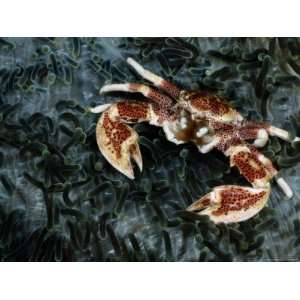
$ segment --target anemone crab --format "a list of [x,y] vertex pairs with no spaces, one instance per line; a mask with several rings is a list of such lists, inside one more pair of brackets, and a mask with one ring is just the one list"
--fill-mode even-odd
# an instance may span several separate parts
[[231,167],[236,166],[239,171],[252,186],[225,185],[217,186],[208,193],[190,205],[186,210],[202,215],[207,215],[215,223],[228,223],[244,221],[254,216],[265,206],[270,194],[270,181],[274,178],[285,194],[289,198],[293,196],[292,190],[283,178],[279,176],[278,172],[271,161],[256,149],[266,146],[269,136],[276,136],[288,142],[295,142],[300,141],[298,137],[292,139],[287,131],[264,123],[247,120],[224,100],[218,96],[205,91],[186,91],[145,69],[132,58],[128,58],[127,62],[140,76],[152,83],[152,87],[138,83],[111,84],[103,86],[99,93],[119,92],[139,93],[143,95],[143,100],[121,100],[111,104],[105,104],[89,109],[93,113],[101,113],[96,128],[96,137],[98,146],[102,154],[111,165],[130,179],[134,179],[134,174],[131,162],[132,158],[142,172],[143,165],[141,154],[138,143],[138,134],[127,124],[141,122],[148,122],[153,125],[162,127],[167,139],[176,144],[191,142],[195,144],[201,153],[207,153],[215,148],[224,153],[229,159]]

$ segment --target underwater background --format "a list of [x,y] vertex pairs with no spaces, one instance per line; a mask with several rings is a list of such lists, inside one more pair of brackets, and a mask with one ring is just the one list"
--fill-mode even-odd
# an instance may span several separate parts
[[230,169],[228,159],[215,150],[203,156],[193,144],[177,145],[167,142],[161,129],[145,123],[133,125],[139,134],[144,166],[142,174],[135,168],[136,179],[131,181],[111,167],[98,150],[95,137],[95,126],[99,116],[87,112],[89,107],[131,96],[121,94],[117,97],[99,95],[100,88],[106,83],[144,82],[126,63],[126,58],[131,56],[148,69],[186,89],[206,89],[223,96],[247,118],[266,121],[300,136],[300,38],[1,38],[0,44],[0,260],[5,261],[298,261],[300,257],[300,143],[289,144],[273,137],[263,151],[278,167],[282,175],[294,191],[294,198],[287,200],[276,184],[272,183],[272,193],[267,206],[254,218],[238,224],[216,225],[205,218],[183,212],[187,206],[219,184],[248,184],[235,169]]

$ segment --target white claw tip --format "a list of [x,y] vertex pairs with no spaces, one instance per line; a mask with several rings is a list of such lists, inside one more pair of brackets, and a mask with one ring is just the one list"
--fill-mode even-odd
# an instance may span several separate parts
[[109,85],[105,85],[107,86],[104,86],[100,89],[99,94],[103,94],[107,92],[109,92],[109,91],[108,87],[109,89]]
[[128,64],[131,64],[136,62],[133,58],[129,57],[128,56],[127,60],[126,60]]
[[110,92],[119,91],[130,92],[129,85],[130,84],[109,84],[111,85],[106,85],[101,88],[99,92],[101,94]]
[[128,174],[123,174],[126,176],[130,179],[133,180],[135,179],[134,175]]
[[133,58],[129,57],[130,58],[126,58],[128,59],[126,60],[129,65],[130,65],[139,72],[143,72],[145,71],[143,67],[136,61]]
[[279,185],[285,194],[288,198],[292,198],[293,196],[293,192],[292,190],[285,180],[281,177],[276,179],[277,184]]
[[130,57],[126,60],[129,65],[133,67],[137,73],[141,75],[142,77],[151,82],[156,86],[160,86],[164,80],[162,78],[147,70],[141,65],[132,58]]
[[134,68],[137,72],[138,73],[143,77],[144,77],[149,80],[151,81],[151,80],[153,76],[152,75],[148,75],[150,74],[149,71],[147,71],[137,62],[132,58],[130,57],[128,58],[127,59],[127,63]]
[[295,142],[299,142],[300,140],[300,138],[299,137],[295,137],[292,142],[294,143]]
[[92,108],[88,108],[88,111],[92,113],[101,113],[108,109],[111,105],[112,104],[102,104],[104,105],[100,105]]
[[105,93],[105,86],[101,88],[99,92],[100,95],[104,93]]
[[271,136],[276,136],[286,141],[290,141],[289,133],[285,130],[272,126],[270,126],[268,130],[268,131]]

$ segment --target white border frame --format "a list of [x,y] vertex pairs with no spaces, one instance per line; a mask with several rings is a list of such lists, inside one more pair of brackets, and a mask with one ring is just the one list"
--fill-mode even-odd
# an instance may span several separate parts
[[46,0],[42,1],[32,0],[11,0],[1,3],[0,36],[149,36],[264,36],[299,36],[299,1],[293,0],[280,1],[276,0],[271,1],[253,0],[249,1],[233,0],[150,0],[87,0],[83,1],[73,0]]
[[[141,263],[109,263],[48,263],[2,263],[0,274],[1,289],[0,294],[1,299],[44,299],[132,299],[154,300],[159,299],[244,299],[294,299],[298,292],[299,263]],[[210,0],[206,1],[196,0],[164,0],[138,1],[126,0],[120,1],[112,0],[58,1],[10,0],[1,3],[0,36],[210,36],[299,36],[299,1],[258,1]]]

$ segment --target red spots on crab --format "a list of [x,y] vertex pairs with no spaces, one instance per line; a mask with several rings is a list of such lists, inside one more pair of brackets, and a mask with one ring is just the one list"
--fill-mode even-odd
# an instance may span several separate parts
[[181,90],[177,87],[171,83],[165,80],[163,80],[160,85],[160,89],[161,88],[174,98],[177,99],[179,98]]
[[162,108],[171,107],[173,104],[173,100],[168,96],[160,93],[160,92],[153,88],[140,84],[134,83],[130,83],[130,90],[142,93],[142,94],[156,103]]
[[224,152],[230,147],[236,145],[241,145],[244,143],[239,136],[239,128],[237,125],[233,124],[225,123],[217,121],[210,121],[210,125],[213,129],[214,134],[219,137],[219,142],[217,146],[217,149],[223,152]]
[[173,100],[169,97],[165,95],[160,93],[157,91],[153,89],[151,89],[148,95],[149,99],[150,98],[159,104],[159,106],[163,108],[164,107],[171,107],[173,104]]
[[127,126],[124,124],[116,121],[112,121],[109,117],[109,115],[107,112],[104,114],[103,125],[104,130],[109,142],[108,142],[107,146],[112,146],[112,150],[116,153],[116,158],[121,158],[121,149],[122,143],[128,139],[131,135],[131,133]]
[[133,121],[146,120],[148,116],[149,109],[149,105],[146,103],[140,102],[119,102],[118,104],[117,102],[117,107],[120,118],[121,118],[128,121]]
[[[264,158],[264,165],[267,170],[271,176],[275,176],[278,172],[274,166],[271,160],[265,157]],[[250,145],[248,146],[251,151],[259,161],[259,156],[261,156],[261,154],[254,146]]]
[[229,187],[220,192],[220,199],[221,197],[220,206],[211,213],[216,216],[226,215],[230,212],[244,211],[255,206],[258,202],[264,199],[268,192],[264,191],[256,192],[257,193],[247,191],[246,189],[238,187]]
[[239,132],[241,139],[246,140],[253,139],[253,140],[257,138],[257,133],[259,129],[255,128],[242,128]]
[[265,178],[267,175],[266,169],[264,165],[258,160],[255,154],[244,151],[241,151],[234,155],[231,159],[231,164],[237,166],[241,174],[252,184],[255,180]]
[[218,150],[225,152],[226,152],[226,150],[230,148],[230,147],[243,145],[245,144],[239,137],[235,136],[226,136],[222,135],[220,142],[217,146]]
[[215,121],[211,121],[211,125],[213,129],[217,132],[228,133],[230,134],[234,133],[235,130],[237,130],[237,126],[233,124],[231,124]]
[[201,203],[203,207],[207,207],[211,204],[210,197],[205,197],[201,199]]
[[210,94],[207,92],[197,92],[199,93],[194,93],[188,96],[191,101],[192,106],[197,109],[201,111],[208,111],[216,115],[223,115],[229,112],[230,112],[231,108],[230,106],[217,96],[215,95]]
[[175,112],[171,110],[166,108],[162,108],[161,106],[156,104],[157,103],[153,103],[152,106],[153,111],[158,118],[157,122],[159,123],[157,124],[163,124],[164,121],[173,121],[175,120],[177,116]]
[[257,137],[257,133],[258,133],[260,129],[267,129],[267,125],[262,123],[259,123],[251,121],[246,121],[241,127],[239,130],[239,135],[243,140],[256,139]]

